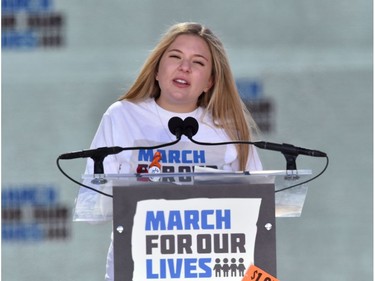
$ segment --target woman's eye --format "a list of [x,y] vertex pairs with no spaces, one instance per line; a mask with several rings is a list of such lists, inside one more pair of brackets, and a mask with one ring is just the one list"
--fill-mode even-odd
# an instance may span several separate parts
[[170,58],[175,58],[180,59],[180,56],[176,55],[170,55]]
[[198,64],[199,65],[204,66],[204,63],[200,61],[195,61],[194,63]]

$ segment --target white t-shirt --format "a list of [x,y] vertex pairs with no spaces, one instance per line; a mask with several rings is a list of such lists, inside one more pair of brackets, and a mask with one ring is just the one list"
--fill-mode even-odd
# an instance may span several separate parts
[[[205,110],[200,107],[189,113],[178,113],[170,112],[158,106],[154,99],[150,99],[137,103],[126,101],[119,101],[112,104],[104,114],[90,148],[118,146],[123,147],[149,147],[175,141],[176,137],[170,131],[168,125],[169,120],[175,116],[179,117],[183,120],[189,116],[195,118],[199,123],[199,129],[193,139],[200,142],[213,143],[231,141],[223,129],[216,128],[209,114],[205,114]],[[227,145],[205,146],[192,143],[185,135],[181,139],[177,144],[155,150],[149,149],[143,149],[127,150],[115,155],[110,155],[105,158],[103,164],[105,174],[136,173],[138,165],[148,165],[152,162],[154,154],[158,150],[161,154],[161,172],[193,172],[194,166],[207,166],[229,171],[239,171],[238,155],[234,145]],[[251,147],[246,169],[248,171],[262,170],[262,165],[255,148]],[[113,244],[111,243],[108,253],[105,280],[113,280]],[[85,174],[94,174],[93,160],[88,158]],[[100,203],[107,202],[111,199],[107,199]]]
[[[169,120],[175,116],[185,119],[190,116],[198,120],[199,124],[198,132],[193,136],[194,140],[211,143],[218,142],[226,142],[230,141],[224,130],[214,127],[212,120],[208,114],[204,114],[204,108],[198,108],[193,112],[181,114],[167,111],[157,105],[153,98],[139,103],[134,103],[127,101],[119,101],[112,104],[104,114],[90,148],[117,146],[126,147],[148,147],[173,142],[177,138],[171,133],[168,127]],[[234,145],[202,146],[193,143],[184,135],[180,142],[172,146],[157,149],[162,155],[161,163],[163,172],[193,172],[193,166],[209,166],[224,170],[239,171],[238,156]],[[106,174],[129,173],[135,173],[139,165],[149,165],[156,150],[143,150],[127,150],[115,155],[107,156],[104,161],[104,170]],[[262,166],[255,148],[251,147],[246,171],[262,170]],[[85,173],[90,174],[94,173],[93,161],[89,158]]]

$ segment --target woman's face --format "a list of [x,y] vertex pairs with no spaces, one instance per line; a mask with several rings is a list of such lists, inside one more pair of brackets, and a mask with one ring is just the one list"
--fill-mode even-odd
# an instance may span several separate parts
[[156,76],[161,92],[160,96],[157,101],[160,106],[169,111],[178,112],[192,112],[197,106],[197,101],[199,96],[204,92],[208,91],[212,85],[212,57],[208,46],[204,39],[194,35],[179,35],[171,45],[167,49],[161,58]]

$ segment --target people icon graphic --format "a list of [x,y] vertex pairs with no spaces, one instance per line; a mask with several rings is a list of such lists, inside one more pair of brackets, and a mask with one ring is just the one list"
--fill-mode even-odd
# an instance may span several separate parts
[[220,258],[216,258],[215,260],[215,264],[213,268],[213,270],[215,273],[215,277],[229,277],[229,273],[230,273],[230,277],[238,277],[236,276],[242,277],[244,276],[246,268],[244,264],[244,259],[239,257],[238,262],[238,264],[236,258],[232,258],[230,261],[231,263],[229,264],[229,259],[225,258],[221,260]]

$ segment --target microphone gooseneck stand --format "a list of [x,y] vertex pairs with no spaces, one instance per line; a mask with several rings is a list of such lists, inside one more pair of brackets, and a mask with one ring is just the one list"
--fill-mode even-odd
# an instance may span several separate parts
[[[182,119],[177,117],[174,117],[169,120],[168,125],[170,131],[176,136],[176,140],[171,142],[153,146],[126,147],[115,146],[113,147],[101,147],[96,149],[92,149],[73,152],[65,153],[60,155],[56,160],[56,164],[61,173],[70,180],[75,183],[81,186],[101,194],[108,197],[114,197],[107,193],[101,191],[95,188],[91,187],[76,180],[71,177],[62,169],[60,164],[60,160],[65,160],[81,158],[91,158],[94,162],[94,175],[99,175],[104,174],[104,169],[103,162],[105,158],[109,155],[116,154],[128,150],[152,149],[156,149],[164,147],[171,146],[179,142],[181,139],[183,131],[184,123]],[[102,178],[94,178],[92,181],[93,184],[102,184],[106,183],[106,179]]]
[[[282,144],[260,141],[255,142],[247,141],[236,141],[213,143],[202,142],[194,140],[193,137],[198,131],[199,125],[196,119],[192,117],[187,117],[183,122],[183,134],[187,136],[193,143],[200,145],[216,145],[239,144],[244,144],[253,145],[259,148],[267,150],[277,151],[281,152],[284,156],[286,160],[286,171],[297,171],[296,159],[299,154],[314,157],[322,157],[326,158],[326,162],[325,166],[320,173],[313,177],[303,182],[275,191],[276,193],[279,192],[294,188],[294,187],[305,184],[314,180],[319,177],[325,172],[328,167],[329,163],[329,159],[326,153],[321,151],[308,149],[294,146],[294,145],[284,143]],[[298,179],[298,175],[292,175],[286,175],[286,179]],[[178,117],[172,117],[174,118],[181,119]],[[174,132],[171,130],[172,134]]]
[[[286,170],[297,170],[296,159],[298,155],[305,155],[315,157],[327,157],[326,153],[317,150],[313,150],[294,146],[294,145],[284,143],[280,144],[262,141],[253,142],[249,141],[235,141],[215,143],[210,143],[197,141],[192,138],[198,131],[199,125],[196,119],[192,117],[187,117],[184,121],[183,134],[187,136],[193,143],[200,145],[215,145],[238,144],[244,144],[253,145],[259,148],[267,150],[279,151],[283,154],[285,158],[287,163]],[[172,118],[178,118],[177,116]]]

